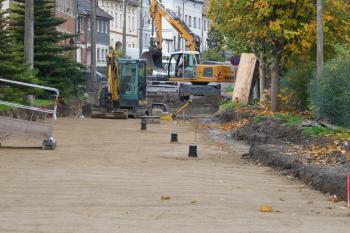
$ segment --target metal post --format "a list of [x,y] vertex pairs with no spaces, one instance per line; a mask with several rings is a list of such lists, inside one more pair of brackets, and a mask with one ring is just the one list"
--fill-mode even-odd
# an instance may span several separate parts
[[323,72],[324,66],[324,57],[323,32],[323,3],[322,1],[324,0],[317,0],[317,77],[320,78]]
[[142,55],[143,48],[142,44],[143,46],[143,27],[144,23],[143,14],[143,0],[140,0],[140,24],[139,41],[139,59],[141,59]]
[[96,35],[97,31],[96,22],[96,0],[91,0],[91,48],[91,96],[93,98],[89,100],[94,104],[98,103],[97,102],[97,88],[96,69]]
[[123,22],[123,56],[126,57],[126,21],[127,11],[126,13],[127,7],[127,0],[123,0],[123,9],[124,13]]
[[31,69],[33,68],[34,58],[34,0],[26,0],[25,3],[25,22],[24,43],[24,51],[25,61],[27,65],[29,65]]

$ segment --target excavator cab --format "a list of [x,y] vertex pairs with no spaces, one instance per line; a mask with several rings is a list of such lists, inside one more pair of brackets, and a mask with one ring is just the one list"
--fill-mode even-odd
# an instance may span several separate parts
[[[185,51],[180,51],[182,52],[178,52],[172,53],[168,64],[168,75],[169,77],[180,78],[186,78],[195,79],[196,77],[196,69],[199,62],[199,52]],[[170,68],[172,64],[175,64],[175,73],[171,75],[171,70]]]
[[124,59],[118,59],[119,67],[119,90],[120,94],[119,97],[119,101],[122,106],[125,105],[131,106],[136,105],[141,101],[146,100],[146,60]]

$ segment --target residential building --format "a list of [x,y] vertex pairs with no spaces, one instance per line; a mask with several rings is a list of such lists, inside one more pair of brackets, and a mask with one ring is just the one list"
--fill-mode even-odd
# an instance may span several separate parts
[[208,0],[205,0],[204,2],[202,16],[202,29],[201,27],[202,33],[201,50],[204,51],[206,51],[208,48],[208,43],[207,41],[208,37],[208,33],[210,29],[210,22],[211,22],[208,16]]
[[151,34],[152,34],[151,30],[152,26],[152,20],[150,16],[150,1],[148,0],[143,0],[143,4],[141,8],[140,9],[140,13],[142,9],[142,17],[143,21],[142,30],[143,33],[142,38],[142,46],[143,50],[147,50],[149,49]]
[[[56,0],[56,9],[55,14],[56,12],[56,17],[65,19],[65,22],[57,27],[58,31],[65,33],[74,34],[76,34],[77,31],[76,26],[77,4],[77,0]],[[73,39],[73,38],[68,41],[63,41],[62,43],[76,44],[76,39]]]
[[[124,15],[123,0],[98,0],[98,6],[109,14],[113,17],[110,24],[110,39],[109,44],[115,48],[117,44],[122,46],[123,36],[123,25]],[[126,15],[126,37],[127,45],[126,43],[127,51],[127,56],[130,49],[138,50],[139,42],[138,36],[139,32],[139,18],[140,13],[139,6],[139,0],[127,0]]]
[[[91,0],[78,0],[78,7],[77,28],[77,32],[79,35],[77,41],[78,50],[77,51],[77,61],[87,66],[91,66]],[[96,52],[97,66],[106,66],[106,59],[110,45],[110,23],[114,18],[98,6],[96,12],[97,25],[96,44]]]

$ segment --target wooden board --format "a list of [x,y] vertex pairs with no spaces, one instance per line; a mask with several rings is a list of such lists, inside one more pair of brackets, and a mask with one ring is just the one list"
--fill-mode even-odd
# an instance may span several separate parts
[[237,101],[243,104],[248,104],[249,98],[249,97],[253,83],[254,73],[257,63],[257,58],[255,54],[247,53],[242,53],[240,63],[238,69],[235,86],[234,89],[232,99],[233,101]]

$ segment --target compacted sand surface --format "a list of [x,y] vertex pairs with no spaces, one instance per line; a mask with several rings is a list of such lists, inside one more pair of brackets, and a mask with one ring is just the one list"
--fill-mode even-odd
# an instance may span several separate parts
[[[108,232],[135,233],[187,233],[284,232],[322,232],[333,233],[350,232],[350,211],[344,202],[333,203],[324,195],[307,187],[301,183],[283,176],[269,168],[256,166],[240,159],[240,154],[247,150],[241,145],[219,145],[202,133],[197,135],[199,159],[187,159],[188,146],[196,140],[193,126],[188,123],[169,122],[158,125],[148,125],[148,131],[141,132],[138,120],[59,119],[55,130],[58,146],[55,151],[44,151],[30,146],[39,146],[40,142],[13,138],[5,141],[0,149],[0,232],[104,233]],[[178,131],[180,143],[170,144],[170,132]],[[260,205],[270,205],[274,212],[264,213],[259,211]]]

